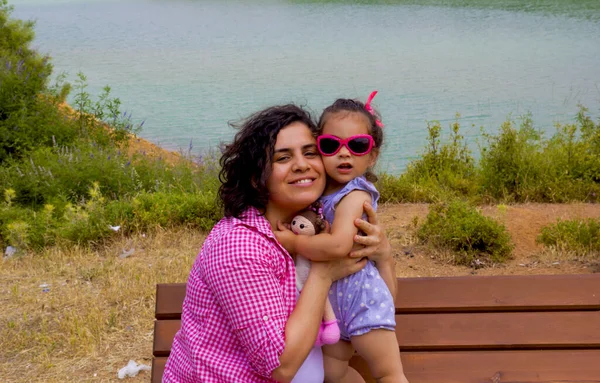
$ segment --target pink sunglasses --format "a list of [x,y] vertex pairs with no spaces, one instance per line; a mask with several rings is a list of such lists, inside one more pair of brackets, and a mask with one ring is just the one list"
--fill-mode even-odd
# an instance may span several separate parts
[[374,145],[374,141],[371,135],[364,134],[356,135],[343,139],[333,135],[321,135],[317,137],[317,147],[320,153],[324,156],[332,156],[338,153],[344,145],[353,155],[362,156],[370,153]]

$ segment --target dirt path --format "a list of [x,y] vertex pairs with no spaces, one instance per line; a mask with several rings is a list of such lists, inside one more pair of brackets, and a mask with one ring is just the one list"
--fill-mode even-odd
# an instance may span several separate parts
[[445,276],[474,274],[478,275],[521,274],[562,274],[600,272],[600,262],[584,264],[566,260],[564,255],[552,253],[535,242],[542,227],[555,222],[559,219],[594,218],[600,217],[600,204],[574,203],[576,204],[539,204],[501,205],[486,206],[481,209],[483,214],[494,218],[505,224],[514,242],[513,259],[505,264],[475,270],[468,267],[456,266],[432,259],[432,250],[417,244],[414,235],[414,223],[423,223],[428,211],[428,204],[396,204],[382,205],[379,210],[381,220],[386,228],[396,255],[398,276]]

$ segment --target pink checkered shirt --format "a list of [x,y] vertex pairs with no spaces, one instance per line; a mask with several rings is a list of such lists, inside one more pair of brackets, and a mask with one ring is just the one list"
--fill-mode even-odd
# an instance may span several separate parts
[[271,378],[272,371],[279,366],[279,358],[285,346],[284,333],[286,322],[296,303],[295,268],[292,258],[275,239],[268,221],[254,208],[249,208],[242,219],[224,218],[215,226],[207,238],[190,272],[182,312],[182,326],[175,337],[163,377],[163,382],[211,383],[216,382],[274,382]]

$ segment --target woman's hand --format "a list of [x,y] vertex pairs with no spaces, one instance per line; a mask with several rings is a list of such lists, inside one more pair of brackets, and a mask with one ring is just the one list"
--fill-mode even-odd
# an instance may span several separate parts
[[354,223],[357,228],[367,235],[354,235],[354,243],[365,246],[357,250],[353,250],[350,254],[351,257],[358,258],[367,257],[376,263],[392,259],[392,248],[385,234],[385,230],[378,222],[377,215],[371,204],[366,202],[362,205],[367,216],[368,222],[362,219],[356,219]]
[[344,257],[328,261],[312,262],[310,274],[316,273],[315,274],[331,283],[347,276],[355,273],[363,269],[367,262],[366,258],[358,258]]
[[285,224],[278,221],[277,224],[277,230],[273,230],[273,234],[274,234],[277,240],[289,253],[293,255],[296,253],[295,246],[296,234],[290,230],[289,224]]

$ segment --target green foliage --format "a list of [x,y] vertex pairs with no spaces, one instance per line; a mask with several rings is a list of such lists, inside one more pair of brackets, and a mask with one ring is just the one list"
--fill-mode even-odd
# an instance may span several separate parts
[[512,200],[523,201],[540,190],[548,167],[548,162],[541,154],[542,140],[541,133],[534,129],[530,117],[526,116],[522,121],[520,128],[516,128],[513,121],[507,121],[501,125],[499,135],[484,134],[484,138],[487,139],[488,146],[482,148],[481,167],[481,181],[483,190],[494,198],[502,200]]
[[135,219],[135,225],[140,229],[146,229],[156,227],[170,227],[184,225],[198,228],[202,230],[210,230],[217,221],[222,217],[222,213],[217,205],[217,201],[215,193],[209,191],[202,193],[175,193],[177,192],[165,193],[161,192],[155,193],[147,193],[141,194],[134,199],[133,204],[133,211]]
[[48,57],[41,55],[30,47],[34,37],[33,22],[25,22],[9,18],[12,11],[5,0],[0,0],[0,163],[10,157],[20,157],[26,152],[39,145],[51,145],[53,136],[60,143],[71,142],[75,135],[55,106],[60,100],[55,95],[65,95],[69,86],[62,84],[62,76],[53,87],[48,87],[48,80],[53,69]]
[[427,126],[428,132],[427,145],[421,157],[408,165],[406,172],[399,177],[384,174],[377,185],[381,193],[382,201],[402,202],[409,201],[433,202],[445,200],[457,196],[474,196],[477,191],[477,183],[475,162],[460,132],[459,115],[457,115],[455,122],[450,125],[451,131],[448,141],[441,142],[442,128],[440,122],[428,122]]
[[160,227],[167,228],[183,225],[208,231],[223,215],[217,203],[216,192],[207,189],[200,192],[142,192],[134,198],[122,198],[118,200],[109,200],[102,194],[100,184],[96,182],[88,188],[86,198],[75,204],[68,202],[57,205],[47,204],[41,209],[37,211],[16,206],[5,201],[0,207],[0,242],[21,249],[39,249],[59,242],[82,244],[98,243],[117,234],[109,226],[120,226],[120,233],[127,234],[141,230],[153,230]]
[[[111,97],[108,85],[95,101],[87,91],[86,77],[80,73],[73,87],[75,111],[62,105],[72,87],[61,74],[51,86],[52,67],[49,57],[41,55],[30,47],[34,37],[34,22],[10,19],[12,9],[5,0],[0,0],[0,183],[4,198],[0,205],[0,244],[17,246],[22,249],[44,247],[58,242],[81,243],[97,243],[116,234],[108,226],[122,226],[119,234],[187,224],[202,230],[209,230],[222,215],[216,201],[219,165],[214,154],[195,162],[188,155],[174,165],[161,159],[129,151],[127,145],[144,124],[134,122],[130,113],[122,112],[120,99]],[[557,125],[557,133],[547,141],[534,127],[530,118],[525,117],[518,128],[512,120],[504,123],[497,134],[485,134],[480,161],[475,161],[460,132],[459,115],[446,135],[439,122],[429,122],[427,144],[421,157],[410,164],[406,172],[398,176],[381,174],[377,185],[383,202],[442,202],[460,198],[476,201],[486,200],[556,202],[575,200],[596,201],[600,192],[600,124],[593,121],[582,106],[573,124]],[[435,206],[422,235],[450,246],[461,254],[456,261],[465,264],[484,253],[494,263],[506,256],[508,245],[491,221],[481,220],[474,209],[452,204]],[[435,218],[447,215],[465,225],[445,228],[450,234],[427,232],[427,228],[446,223]]]
[[595,254],[596,257],[600,257],[600,219],[590,219],[586,220],[567,220],[565,221],[559,220],[554,224],[542,228],[541,233],[536,240],[544,245],[554,247],[564,251],[568,251],[583,255]]
[[495,200],[511,201],[564,202],[576,200],[595,201],[600,190],[600,124],[594,123],[586,113],[587,109],[580,107],[575,124],[556,125],[557,131],[549,140],[544,139],[539,131],[535,130],[529,115],[523,118],[518,129],[512,121],[508,121],[503,124],[498,135],[484,134],[488,146],[482,148],[480,167],[482,193]]
[[436,247],[453,251],[453,263],[461,265],[475,266],[503,262],[509,258],[513,247],[510,241],[510,237],[505,227],[493,219],[484,216],[476,209],[465,202],[455,200],[446,204],[435,204],[430,207],[430,211],[424,223],[417,232],[419,239]]
[[110,97],[111,88],[108,86],[103,87],[103,91],[95,102],[91,99],[90,95],[87,91],[87,78],[83,73],[79,72],[74,88],[75,92],[74,104],[77,111],[77,123],[81,137],[88,138],[102,146],[117,145],[124,144],[129,136],[138,133],[141,129],[144,123],[136,124],[132,121],[132,115],[125,112],[121,113],[120,108],[121,103],[120,99]]

